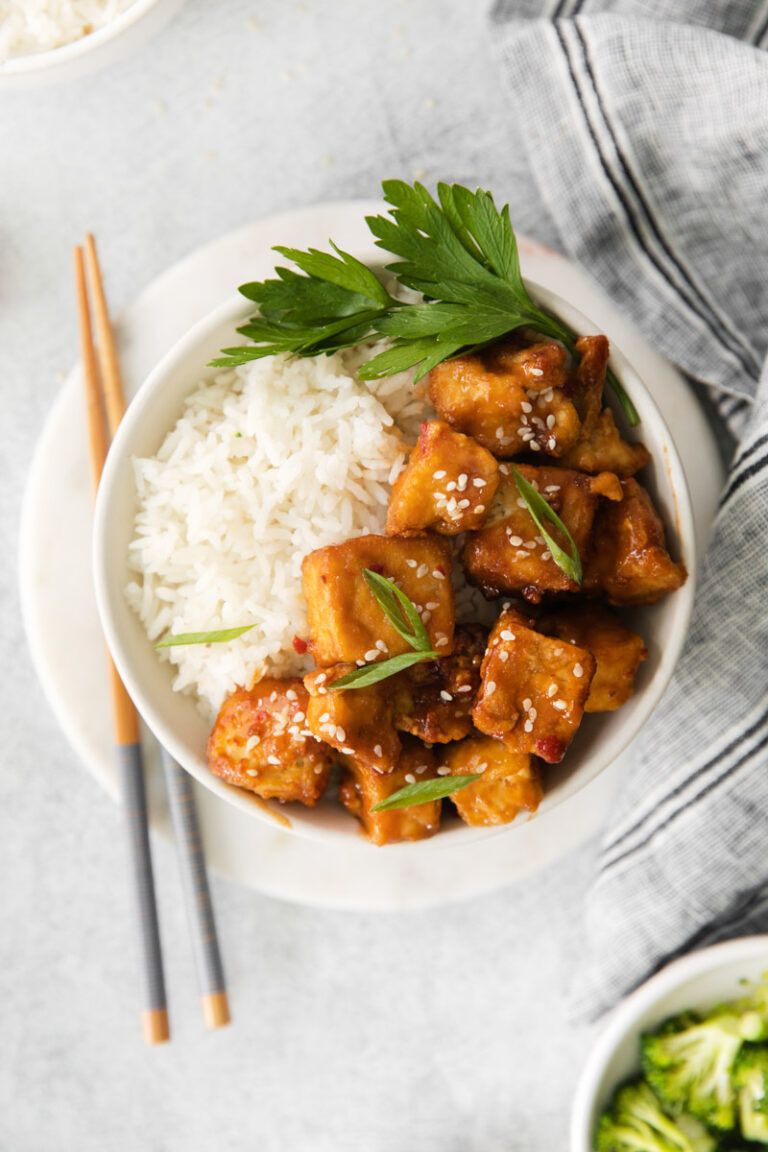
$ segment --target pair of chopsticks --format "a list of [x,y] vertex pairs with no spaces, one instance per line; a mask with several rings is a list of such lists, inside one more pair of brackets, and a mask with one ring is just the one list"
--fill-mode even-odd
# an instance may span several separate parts
[[[143,975],[142,1029],[147,1045],[170,1040],[168,1011],[148,827],[148,813],[138,714],[110,658],[109,667],[117,760],[121,778],[123,806],[126,818]],[[95,496],[109,446],[126,408],[118,357],[93,236],[87,235],[84,248],[74,249],[75,280],[86,403],[92,488]],[[163,748],[163,768],[196,961],[204,1022],[211,1029],[229,1023],[229,1008],[191,780]],[[89,296],[90,289],[97,341],[94,345]]]

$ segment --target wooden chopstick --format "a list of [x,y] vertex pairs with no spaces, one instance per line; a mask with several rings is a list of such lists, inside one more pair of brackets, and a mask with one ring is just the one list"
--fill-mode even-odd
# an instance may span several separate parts
[[[228,1001],[192,782],[189,776],[165,750],[161,748],[168,800],[174,832],[188,918],[193,941],[204,1022],[208,1028],[218,1028],[230,1021]],[[93,303],[93,310],[98,343],[97,351],[101,374],[104,412],[110,441],[114,435],[125,411],[125,398],[115,338],[110,320],[94,238],[89,233],[85,242],[85,260]],[[135,723],[137,713],[131,704]]]
[[[108,657],[117,760],[121,781],[121,793],[127,826],[135,904],[141,948],[143,983],[142,1029],[146,1044],[162,1043],[170,1038],[167,1003],[148,828],[148,817],[143,763],[136,711],[112,662]],[[95,497],[106,456],[108,443],[97,359],[94,347],[82,248],[74,249],[76,291],[86,404],[92,485]]]

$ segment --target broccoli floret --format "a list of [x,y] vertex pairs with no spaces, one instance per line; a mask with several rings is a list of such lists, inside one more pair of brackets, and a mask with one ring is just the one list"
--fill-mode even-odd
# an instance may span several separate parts
[[660,1102],[650,1087],[642,1080],[620,1088],[613,1100],[611,1108],[602,1115],[598,1127],[595,1145],[596,1152],[714,1152],[717,1142],[704,1126],[690,1116],[684,1116],[674,1120],[665,1114]]
[[741,1132],[746,1139],[768,1144],[768,1046],[745,1044],[739,1054],[734,1067],[734,1083],[738,1093],[738,1105]]
[[736,1126],[736,1093],[731,1080],[733,1066],[743,1042],[740,1015],[720,1011],[703,1019],[690,1012],[668,1020],[657,1033],[643,1036],[641,1044],[643,1069],[650,1084],[662,1101],[673,1113],[688,1112],[712,1127],[729,1130]]

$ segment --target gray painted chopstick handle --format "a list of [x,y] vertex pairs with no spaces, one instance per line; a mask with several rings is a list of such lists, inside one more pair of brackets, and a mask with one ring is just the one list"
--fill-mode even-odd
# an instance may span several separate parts
[[129,843],[129,852],[136,912],[139,930],[144,991],[142,1019],[146,1043],[157,1043],[169,1039],[167,1003],[149,837],[146,791],[141,747],[139,743],[116,745],[117,758],[121,779],[121,790]]
[[230,1022],[225,980],[207,874],[192,781],[190,777],[166,750],[161,749],[168,800],[177,848],[177,854],[192,938],[205,1023],[209,1027],[214,1028]]

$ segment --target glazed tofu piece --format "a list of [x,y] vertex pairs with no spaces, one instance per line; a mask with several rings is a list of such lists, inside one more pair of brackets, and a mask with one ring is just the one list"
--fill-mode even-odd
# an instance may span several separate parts
[[596,518],[591,557],[586,568],[584,585],[586,591],[604,593],[611,604],[653,604],[667,594],[681,587],[687,578],[686,566],[672,560],[666,547],[664,527],[647,491],[631,477],[621,481],[624,497],[620,503],[602,505]]
[[561,760],[581,721],[595,669],[595,659],[585,648],[545,636],[534,630],[530,621],[519,612],[507,609],[500,616],[491,633],[488,647],[482,666],[482,683],[473,711],[474,723],[481,732],[501,740],[511,752],[535,754],[551,764]]
[[640,442],[629,443],[621,437],[610,409],[604,409],[599,415],[588,435],[581,438],[561,459],[561,465],[590,473],[610,472],[622,477],[632,476],[650,461],[650,454],[645,446]]
[[572,396],[581,422],[579,440],[583,439],[590,434],[598,419],[602,408],[604,388],[610,350],[608,339],[602,335],[580,337],[574,345],[578,358],[573,378],[566,387],[566,392]]
[[[508,465],[502,465],[499,486],[485,527],[468,537],[463,554],[463,561],[468,579],[490,597],[504,592],[521,594],[532,603],[538,603],[545,593],[580,592],[580,587],[565,574],[552,557],[545,540],[527,509]],[[595,477],[575,471],[546,466],[536,467],[519,464],[518,470],[545,498],[569,530],[584,564],[589,551],[592,528],[599,497],[603,496],[610,500],[622,499],[620,480],[608,473]],[[547,531],[557,543],[567,551],[571,548],[560,530],[553,525],[545,524]]]
[[445,749],[441,758],[452,776],[482,772],[482,778],[450,795],[451,799],[465,823],[476,827],[511,823],[521,811],[535,812],[542,798],[543,793],[538,765],[529,754],[512,752],[500,741],[487,736],[477,734]]
[[283,802],[296,801],[313,807],[326,789],[334,756],[329,747],[315,738],[305,724],[309,696],[299,678],[262,680],[253,689],[238,688],[223,704],[209,738],[207,752],[211,772],[228,783],[251,791],[265,799],[275,798]]
[[481,528],[498,483],[498,465],[492,454],[469,437],[454,431],[442,420],[422,424],[419,439],[404,470],[395,480],[390,498],[387,517],[387,533],[393,535],[413,535],[429,529],[445,535],[455,535],[468,530]]
[[418,737],[429,744],[449,742],[462,739],[472,731],[471,711],[480,683],[480,668],[486,645],[487,630],[479,625],[465,625],[455,631],[453,654],[441,660],[417,664],[391,680],[394,708],[394,723],[396,728]]
[[441,800],[380,812],[372,812],[374,807],[408,784],[433,778],[437,775],[434,755],[414,738],[406,738],[400,759],[395,769],[387,774],[380,774],[351,758],[345,761],[348,769],[340,785],[340,798],[345,807],[358,818],[368,839],[378,845],[409,840],[419,840],[431,837],[438,831],[441,811]]
[[357,661],[371,662],[413,650],[389,622],[364,579],[363,569],[368,568],[396,582],[403,592],[415,603],[429,634],[434,650],[447,655],[453,650],[454,602],[451,581],[451,551],[448,541],[434,536],[410,538],[368,535],[314,551],[303,559],[303,583],[308,612],[310,636],[308,647],[318,665],[324,666]]
[[305,677],[304,684],[310,695],[306,711],[307,725],[317,739],[324,741],[345,756],[352,756],[366,767],[381,773],[393,771],[398,761],[402,745],[393,725],[393,709],[391,693],[387,691],[387,681],[364,688],[333,689],[334,682],[357,668],[356,664],[341,664],[328,669],[315,671]]
[[589,650],[595,659],[596,668],[585,707],[587,713],[614,711],[624,705],[633,693],[635,676],[641,663],[648,658],[648,651],[641,637],[627,628],[616,614],[609,609],[597,604],[586,604],[563,608],[548,614],[537,622],[537,627],[545,633]]
[[492,346],[482,352],[454,358],[435,367],[429,374],[429,397],[438,414],[454,428],[472,437],[497,457],[508,458],[525,451],[540,452],[559,457],[579,439],[581,423],[576,406],[564,389],[568,383],[567,352],[561,344],[552,340],[541,341],[523,348],[513,339]]

